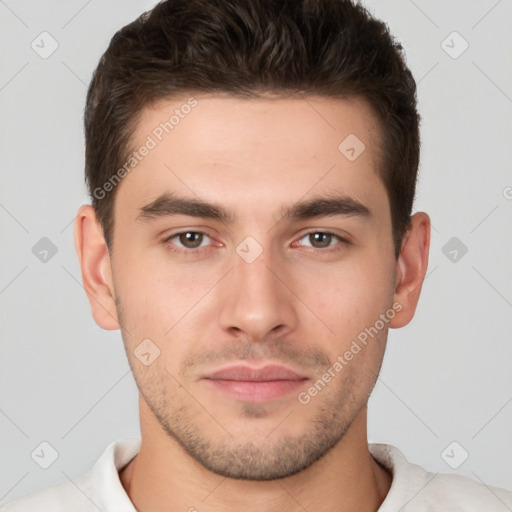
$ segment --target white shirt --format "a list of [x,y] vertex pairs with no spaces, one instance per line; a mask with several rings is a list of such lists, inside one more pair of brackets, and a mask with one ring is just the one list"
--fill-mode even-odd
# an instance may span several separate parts
[[[502,489],[482,484],[465,477],[451,474],[439,474],[428,472],[419,466],[408,462],[402,453],[392,445],[370,443],[369,448],[373,457],[391,471],[393,477],[390,489],[378,512],[421,512],[425,511],[504,512],[512,512],[512,492]],[[0,512],[99,512],[137,512],[122,486],[118,473],[140,450],[140,438],[126,438],[111,443],[90,470],[74,480],[37,490],[16,499],[0,507]]]

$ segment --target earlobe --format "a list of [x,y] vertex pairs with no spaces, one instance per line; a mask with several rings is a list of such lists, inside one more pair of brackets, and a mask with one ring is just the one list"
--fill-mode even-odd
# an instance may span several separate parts
[[394,303],[399,303],[402,307],[390,323],[390,327],[397,328],[407,325],[412,319],[414,315],[427,269],[430,243],[430,218],[425,212],[419,212],[411,217],[411,227],[404,237],[400,254],[397,262],[397,266],[394,299]]
[[110,258],[101,227],[92,205],[83,205],[79,209],[75,219],[74,232],[75,247],[80,264],[83,284],[90,303],[94,319],[98,325],[104,329],[113,330],[120,328],[115,301],[115,297]]

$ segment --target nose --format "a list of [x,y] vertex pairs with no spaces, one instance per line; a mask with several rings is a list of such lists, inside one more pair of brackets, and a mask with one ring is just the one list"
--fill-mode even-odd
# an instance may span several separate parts
[[242,334],[250,340],[255,341],[264,341],[275,335],[283,336],[296,328],[297,321],[296,298],[292,292],[293,288],[290,274],[286,273],[282,265],[278,266],[276,262],[272,261],[266,250],[253,262],[249,263],[235,253],[233,257],[233,270],[228,274],[223,290],[222,304],[219,319],[222,329],[234,335]]

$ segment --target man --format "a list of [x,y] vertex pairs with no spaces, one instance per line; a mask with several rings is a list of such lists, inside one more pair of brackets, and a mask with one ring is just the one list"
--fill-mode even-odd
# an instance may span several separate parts
[[512,508],[512,493],[453,475],[434,475],[411,463],[392,445],[367,445],[367,402],[382,363],[388,331],[408,324],[414,315],[428,263],[430,220],[423,211],[411,216],[419,157],[419,134],[414,81],[403,60],[401,49],[383,25],[359,6],[342,0],[167,0],[116,33],[98,66],[89,89],[86,110],[86,177],[93,204],[80,207],[75,224],[75,243],[94,319],[103,329],[120,329],[140,395],[141,439],[124,439],[111,444],[91,470],[77,480],[34,492],[7,505],[2,510],[145,511],[285,511],[505,510]]

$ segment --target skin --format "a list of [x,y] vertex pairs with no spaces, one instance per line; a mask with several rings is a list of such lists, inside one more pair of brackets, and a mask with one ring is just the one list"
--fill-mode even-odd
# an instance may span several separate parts
[[[376,120],[364,100],[311,97],[304,99],[263,98],[251,100],[222,96],[195,96],[199,104],[119,183],[114,206],[115,220],[113,252],[108,254],[101,228],[90,205],[80,207],[75,224],[75,243],[94,320],[104,329],[121,329],[127,355],[140,392],[141,451],[120,473],[121,482],[137,510],[264,511],[346,511],[377,510],[390,489],[391,475],[370,456],[367,439],[367,402],[382,363],[388,331],[408,324],[414,315],[428,263],[430,219],[423,211],[414,215],[398,259],[394,259],[389,200],[378,173],[380,136]],[[267,363],[283,364],[309,378],[299,390],[260,404],[237,399],[209,386],[202,376],[227,365],[241,362],[259,367]],[[165,191],[221,205],[237,214],[235,223],[180,215],[143,222],[136,220],[138,211]],[[347,195],[369,207],[372,216],[326,216],[293,222],[281,219],[282,208],[297,202],[334,193]],[[402,307],[371,341],[306,405],[298,402],[298,392],[309,389],[358,336],[396,303]],[[174,98],[149,107],[142,111],[132,142],[133,149],[141,146],[155,127],[187,100]],[[355,161],[349,161],[337,147],[351,133],[365,143],[365,150]],[[235,248],[248,236],[253,237],[264,251],[250,264],[240,257]],[[161,354],[147,367],[133,353],[143,339],[151,339]],[[183,237],[166,238],[184,231],[205,233],[198,253],[176,254],[170,247],[191,251]],[[307,234],[330,232],[345,238],[348,244],[329,237],[325,246]]]

